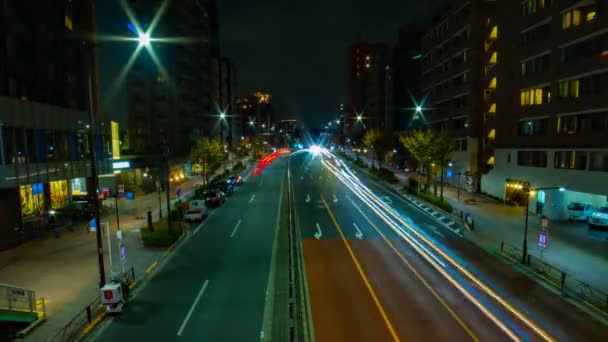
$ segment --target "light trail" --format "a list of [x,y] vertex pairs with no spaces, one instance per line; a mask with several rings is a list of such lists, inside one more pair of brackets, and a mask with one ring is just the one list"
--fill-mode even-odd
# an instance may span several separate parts
[[[548,341],[554,341],[555,339],[527,317],[488,286],[441,249],[428,238],[412,227],[410,223],[406,222],[389,207],[384,203],[356,177],[344,162],[341,162],[342,166],[340,169],[322,160],[323,165],[331,172],[348,188],[354,193],[399,235],[417,250],[425,259],[429,260],[428,254],[422,253],[417,244],[411,244],[412,237],[407,238],[403,229],[386,215],[388,214],[394,218],[418,238],[423,241],[475,284],[479,288],[541,337]],[[493,321],[511,337],[514,337],[511,331],[493,314],[487,311],[485,307],[475,299],[459,284],[446,272],[433,263],[431,263],[434,267],[460,290],[469,299],[476,305]],[[338,159],[330,153],[326,153],[331,159]],[[514,339],[518,339],[516,335]]]

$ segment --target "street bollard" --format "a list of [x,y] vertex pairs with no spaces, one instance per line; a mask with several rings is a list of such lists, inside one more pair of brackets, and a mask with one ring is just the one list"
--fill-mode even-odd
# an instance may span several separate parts
[[152,218],[152,213],[151,211],[147,211],[148,227],[149,231],[151,232],[153,231]]
[[87,321],[90,323],[92,321],[92,317],[90,305],[89,304],[86,308]]
[[564,272],[561,273],[561,278],[560,283],[562,291],[563,290],[565,285],[566,277],[566,273]]
[[504,248],[504,241],[501,241],[500,249],[501,253],[503,252]]

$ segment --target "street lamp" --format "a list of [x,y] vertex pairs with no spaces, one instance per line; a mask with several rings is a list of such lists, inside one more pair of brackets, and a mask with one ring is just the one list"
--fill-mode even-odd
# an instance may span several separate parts
[[140,33],[137,39],[139,43],[139,46],[144,47],[146,47],[150,45],[151,39],[149,34],[144,32],[142,33]]
[[547,190],[558,190],[563,193],[566,189],[563,187],[545,187],[543,188],[529,188],[526,197],[526,203],[525,207],[526,211],[525,221],[524,238],[523,243],[522,264],[526,264],[528,253],[527,239],[528,235],[529,208],[529,203],[530,195],[538,191]]
[[223,146],[224,142],[224,138],[223,134],[224,126],[224,121],[226,118],[226,113],[224,112],[220,112],[219,116],[220,120],[220,142]]
[[423,108],[419,105],[418,104],[415,108],[415,113],[418,114],[422,113]]

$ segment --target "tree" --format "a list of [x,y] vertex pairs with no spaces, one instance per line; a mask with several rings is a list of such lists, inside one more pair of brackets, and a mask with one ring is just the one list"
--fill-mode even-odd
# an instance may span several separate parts
[[433,155],[434,133],[429,130],[424,131],[415,131],[412,135],[400,137],[400,140],[403,145],[409,152],[412,158],[419,164],[422,166],[423,170],[427,175],[427,183],[424,188],[428,190],[431,174],[431,166],[433,162]]
[[[443,134],[438,134],[426,129],[426,131],[417,131],[409,136],[402,136],[400,140],[406,149],[409,151],[412,158],[422,165],[427,175],[427,181],[426,188],[427,190],[431,180],[431,176],[434,172],[434,167],[438,166],[441,172],[440,197],[443,198],[443,193],[444,171],[446,165],[453,150],[454,144],[451,138]],[[436,184],[435,186],[435,196],[436,194]]]
[[235,154],[238,158],[242,158],[250,154],[251,152],[251,144],[249,138],[245,138],[245,139],[239,141],[239,143],[235,145],[233,145],[231,149],[233,154]]
[[440,186],[440,197],[443,201],[444,169],[454,148],[454,144],[453,140],[444,134],[439,135],[435,135],[432,154],[434,159],[440,164],[441,175],[440,178],[441,179]]
[[202,170],[205,174],[205,181],[207,178],[207,173],[214,173],[221,165],[225,157],[222,147],[218,141],[209,139],[207,138],[203,138],[197,142],[194,148],[191,152],[191,159],[196,162],[201,163],[202,167]]
[[377,158],[379,162],[385,159],[386,155],[390,149],[390,135],[385,132],[375,129],[368,129],[363,138],[363,144],[372,150],[372,167],[374,167],[374,160]]

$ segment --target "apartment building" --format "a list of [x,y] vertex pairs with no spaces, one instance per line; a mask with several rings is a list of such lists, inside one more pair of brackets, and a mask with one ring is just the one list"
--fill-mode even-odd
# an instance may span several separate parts
[[416,127],[425,126],[437,132],[443,133],[454,139],[455,145],[448,177],[448,182],[465,184],[471,190],[478,190],[481,176],[490,170],[494,161],[493,149],[495,133],[494,121],[490,117],[496,109],[492,105],[497,84],[493,66],[496,62],[493,48],[498,32],[494,19],[495,9],[495,1],[479,0],[470,0],[440,11],[437,15],[431,28],[424,33],[422,38],[421,99],[417,100],[422,108],[422,113],[411,112],[412,122]]
[[[534,0],[518,1],[498,0],[496,18],[499,34],[496,46],[499,56],[495,71],[499,81],[495,94],[495,157],[493,170],[482,178],[482,191],[510,202],[525,203],[525,197],[530,195],[531,210],[554,219],[565,218],[568,204],[577,201],[598,206],[608,201],[608,2],[601,0]],[[539,188],[550,188],[545,190],[533,191]]]

